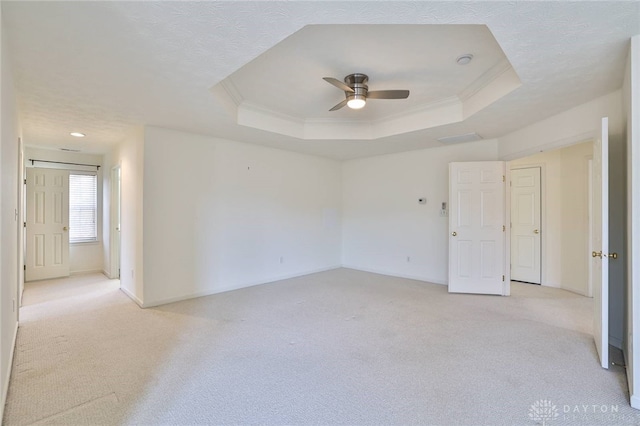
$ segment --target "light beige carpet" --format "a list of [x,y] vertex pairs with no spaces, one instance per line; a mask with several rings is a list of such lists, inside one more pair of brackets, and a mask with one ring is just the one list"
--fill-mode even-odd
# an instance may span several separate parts
[[[8,425],[37,424],[174,424],[454,424],[483,425],[640,424],[640,413],[629,406],[624,373],[618,366],[607,372],[599,367],[591,334],[592,300],[565,291],[514,283],[511,297],[450,295],[444,286],[344,269],[340,269],[142,311],[118,289],[118,283],[97,275],[27,284],[4,423]],[[545,411],[540,400],[552,403]]]

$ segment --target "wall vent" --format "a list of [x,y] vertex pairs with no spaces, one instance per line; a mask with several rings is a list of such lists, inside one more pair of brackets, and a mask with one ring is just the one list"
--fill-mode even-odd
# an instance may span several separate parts
[[62,148],[60,148],[61,151],[70,152],[80,152],[80,150],[78,149]]
[[453,143],[461,143],[482,140],[483,138],[479,135],[476,132],[459,135],[439,138],[437,140],[442,143],[452,144]]

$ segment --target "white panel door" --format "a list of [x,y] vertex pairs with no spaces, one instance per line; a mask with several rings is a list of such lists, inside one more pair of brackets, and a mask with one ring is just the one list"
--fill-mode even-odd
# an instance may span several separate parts
[[69,235],[68,231],[69,209],[69,198],[68,194],[69,180],[69,172],[65,170],[34,168],[27,168],[26,238],[25,281],[38,280],[69,276]]
[[541,284],[541,216],[540,167],[527,168],[511,170],[511,279],[530,283]]
[[450,189],[449,198],[450,208],[449,231],[449,292],[507,295],[509,282],[505,282],[505,219],[505,197],[504,162],[467,162],[465,163],[450,163]]
[[608,368],[608,305],[609,301],[608,286],[608,263],[609,259],[608,246],[608,118],[604,117],[601,122],[601,133],[596,137],[594,145],[592,183],[592,236],[593,246],[591,271],[594,301],[594,337],[597,350],[603,368]]

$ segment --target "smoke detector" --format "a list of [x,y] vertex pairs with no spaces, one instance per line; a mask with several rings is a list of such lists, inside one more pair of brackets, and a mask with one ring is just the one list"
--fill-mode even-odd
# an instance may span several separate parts
[[473,54],[468,53],[466,54],[460,55],[456,60],[457,64],[460,65],[466,65],[471,62],[473,58]]

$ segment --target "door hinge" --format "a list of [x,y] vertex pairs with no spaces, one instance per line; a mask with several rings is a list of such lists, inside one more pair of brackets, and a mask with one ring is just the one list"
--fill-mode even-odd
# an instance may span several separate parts
[[502,275],[502,280],[504,283],[505,279],[505,275]]
[[506,226],[504,224],[502,227],[503,232],[507,231],[506,230]]
[[25,186],[27,184],[27,180],[25,177],[24,182]]
[[26,265],[23,265],[23,270],[26,271]]
[[505,182],[505,178],[506,179],[504,174],[502,177],[502,181]]

